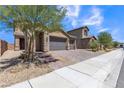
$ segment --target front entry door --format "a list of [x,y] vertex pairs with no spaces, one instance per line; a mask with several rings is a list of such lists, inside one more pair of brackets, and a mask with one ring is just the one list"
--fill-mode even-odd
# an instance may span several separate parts
[[25,39],[24,38],[20,38],[20,50],[24,50],[25,48]]

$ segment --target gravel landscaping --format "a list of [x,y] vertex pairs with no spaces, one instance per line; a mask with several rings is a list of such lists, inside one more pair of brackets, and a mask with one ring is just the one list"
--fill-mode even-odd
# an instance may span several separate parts
[[67,50],[57,51],[52,51],[50,52],[53,56],[58,58],[63,59],[68,62],[68,61],[72,63],[74,62],[75,63],[80,62],[93,57],[106,53],[107,52],[101,51],[93,52],[90,50],[82,49],[78,49],[76,50],[71,50],[65,51]]
[[[13,60],[9,60],[13,57],[9,58],[7,63],[8,65],[9,61],[14,63],[11,67],[11,65],[3,70],[1,68],[0,72],[0,87],[6,87],[19,82],[25,81],[25,80],[33,78],[50,72],[52,71],[68,65],[74,64],[81,61],[97,56],[102,54],[106,52],[101,51],[95,52],[94,52],[87,50],[82,49],[79,49],[75,50],[71,50],[53,51],[52,51],[47,54],[51,54],[54,58],[58,59],[58,61],[45,63],[43,64],[38,65],[38,66],[32,63],[31,63],[29,67],[27,66],[30,64],[24,64],[22,63],[18,60],[18,62],[14,62]],[[1,57],[0,58],[2,58],[2,59],[0,63],[0,68],[4,65],[4,61],[2,61],[5,58]],[[8,56],[13,54],[9,51],[9,53],[7,53]],[[15,58],[14,60],[16,60],[17,61]],[[14,52],[13,53],[14,55]]]

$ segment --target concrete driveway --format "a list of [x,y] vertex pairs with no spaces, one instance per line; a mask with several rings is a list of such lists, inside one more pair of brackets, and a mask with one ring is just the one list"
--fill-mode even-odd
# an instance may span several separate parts
[[32,79],[26,81],[15,85],[10,86],[9,88],[44,88],[42,87],[49,88],[84,88],[100,88],[107,87],[111,88],[116,86],[116,84],[120,70],[122,62],[123,62],[123,51],[122,49],[119,49],[112,51],[108,53],[95,57],[81,62],[76,64],[65,67],[54,71],[48,74]]

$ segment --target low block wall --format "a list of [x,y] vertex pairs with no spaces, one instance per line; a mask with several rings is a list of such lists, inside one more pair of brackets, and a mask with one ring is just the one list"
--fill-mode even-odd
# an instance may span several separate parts
[[10,44],[7,42],[3,40],[0,40],[0,56],[7,50],[14,50],[14,44]]
[[0,40],[0,56],[8,49],[7,42],[3,40]]

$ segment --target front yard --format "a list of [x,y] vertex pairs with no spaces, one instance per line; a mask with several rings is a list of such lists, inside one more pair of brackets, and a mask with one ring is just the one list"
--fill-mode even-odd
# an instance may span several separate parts
[[[53,62],[49,62],[38,65],[37,65],[33,63],[32,62],[29,66],[29,64],[25,64],[20,61],[22,60],[19,60],[15,58],[16,59],[10,59],[12,60],[8,59],[7,61],[1,61],[0,64],[0,87],[6,87],[16,83],[24,81],[28,79],[32,78],[48,73],[52,71],[68,65],[74,64],[78,62],[80,62],[87,59],[100,55],[106,52],[101,51],[97,52],[93,52],[86,50],[82,49],[78,49],[76,50],[72,50],[52,51],[47,54],[51,54],[54,58],[58,59],[57,61]],[[9,55],[12,55],[11,51],[10,53],[6,53]],[[7,67],[6,65],[7,63]]]

